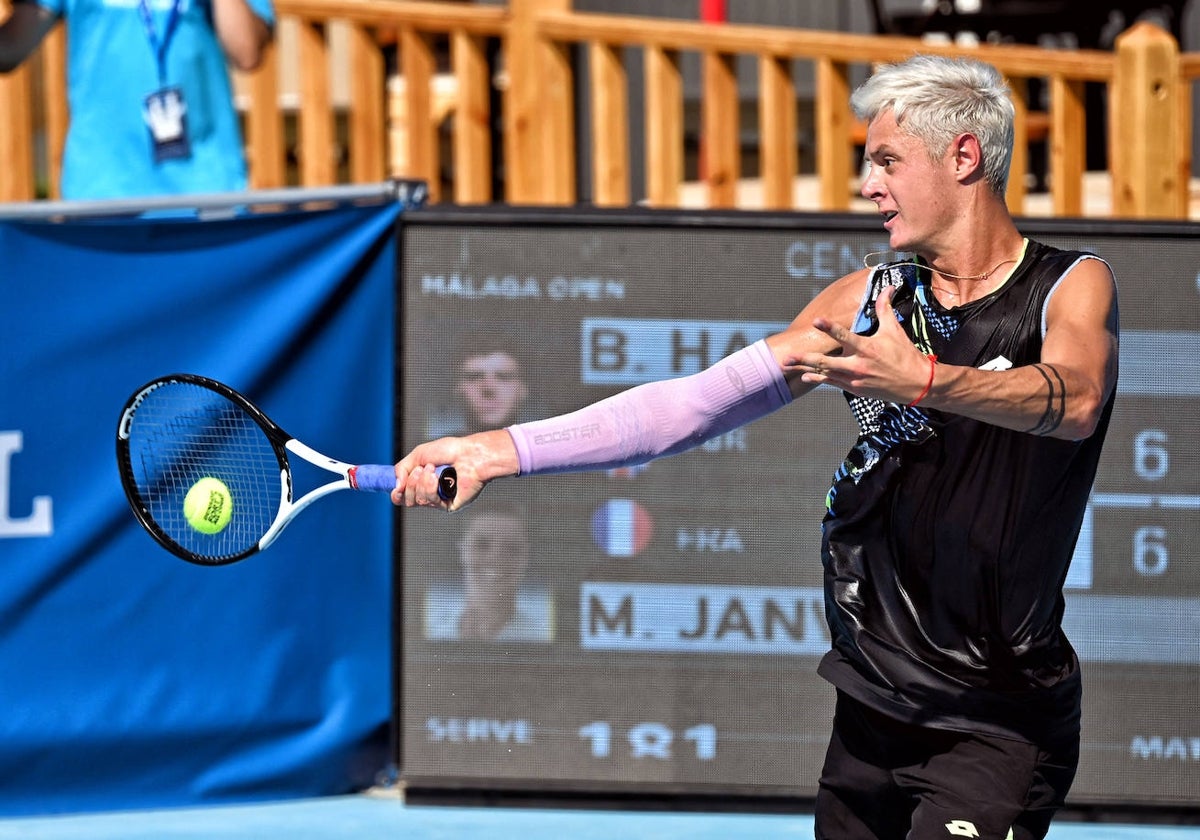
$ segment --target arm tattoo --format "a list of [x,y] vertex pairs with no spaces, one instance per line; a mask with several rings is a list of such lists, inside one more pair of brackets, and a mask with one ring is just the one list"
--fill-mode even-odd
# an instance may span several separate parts
[[1056,430],[1061,424],[1065,416],[1066,386],[1060,374],[1053,366],[1042,364],[1034,364],[1033,368],[1039,372],[1045,380],[1047,388],[1046,408],[1038,423],[1026,432],[1037,435],[1047,435]]

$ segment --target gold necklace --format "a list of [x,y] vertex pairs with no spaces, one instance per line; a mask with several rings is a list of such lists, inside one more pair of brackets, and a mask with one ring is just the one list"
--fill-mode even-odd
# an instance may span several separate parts
[[[972,276],[963,276],[947,273],[930,267],[933,272],[944,277],[953,279],[975,281],[986,281],[1002,266],[1011,262],[1016,262],[1016,259],[1008,259],[998,264],[992,269],[984,274]],[[960,296],[959,292],[950,290],[943,287],[935,286],[931,281],[930,285],[935,291],[956,298]]]
[[[895,266],[913,266],[919,268],[926,268],[943,277],[951,279],[973,281],[984,281],[988,279],[1003,265],[1018,262],[1017,258],[1009,258],[1002,261],[985,273],[977,275],[959,275],[939,270],[930,265],[910,261],[891,263]],[[882,263],[870,264],[870,257],[884,255],[889,252],[870,252],[864,256],[863,263],[867,269],[876,267]],[[937,291],[950,296],[959,297],[959,293],[940,287],[934,286],[930,283],[931,288]]]
[[971,281],[986,280],[1002,266],[1011,262],[1016,262],[1016,258],[1010,258],[1002,261],[985,273],[977,275],[957,275],[937,269],[931,265],[928,267],[934,272],[946,278]]

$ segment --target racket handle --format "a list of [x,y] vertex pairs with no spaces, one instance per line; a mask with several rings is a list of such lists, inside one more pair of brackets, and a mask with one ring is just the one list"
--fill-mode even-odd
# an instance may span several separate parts
[[457,492],[457,476],[455,468],[449,465],[444,465],[437,468],[438,482],[437,491],[440,498],[444,501],[450,502],[455,499]]
[[[364,464],[351,468],[350,477],[352,488],[366,491],[389,492],[395,488],[396,484],[395,466],[391,465]],[[439,479],[438,486],[438,495],[445,501],[453,501],[457,488],[456,472],[452,466],[440,466],[437,471]]]

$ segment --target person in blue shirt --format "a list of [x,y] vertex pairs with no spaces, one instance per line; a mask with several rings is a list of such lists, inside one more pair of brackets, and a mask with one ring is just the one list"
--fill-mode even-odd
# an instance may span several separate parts
[[70,121],[62,163],[61,194],[65,199],[96,199],[240,191],[247,188],[246,163],[228,66],[245,71],[257,67],[273,35],[274,11],[271,0],[15,0],[10,16],[0,26],[0,73],[14,69],[25,59],[60,18],[66,21],[68,40],[68,91]]

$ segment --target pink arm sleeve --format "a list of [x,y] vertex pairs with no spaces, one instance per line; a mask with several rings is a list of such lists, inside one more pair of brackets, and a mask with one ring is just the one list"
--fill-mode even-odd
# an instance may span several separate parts
[[516,445],[522,475],[605,469],[646,462],[658,457],[679,453],[775,411],[792,400],[781,369],[764,341],[758,341],[694,375],[643,384],[566,415],[507,427]]

